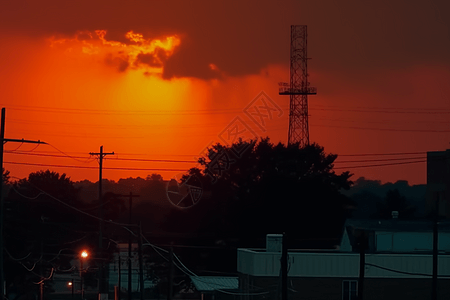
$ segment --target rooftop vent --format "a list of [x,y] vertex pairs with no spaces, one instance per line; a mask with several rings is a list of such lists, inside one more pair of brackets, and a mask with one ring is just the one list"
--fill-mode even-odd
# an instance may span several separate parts
[[267,234],[266,237],[266,252],[282,252],[282,243],[283,235],[281,234]]
[[391,215],[392,217],[392,219],[398,219],[399,213],[398,211],[392,211]]

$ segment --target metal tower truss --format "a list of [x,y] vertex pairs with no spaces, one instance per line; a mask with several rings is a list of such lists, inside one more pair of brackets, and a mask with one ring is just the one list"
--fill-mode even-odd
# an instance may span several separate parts
[[308,103],[308,95],[315,95],[317,92],[316,88],[309,86],[307,68],[307,25],[291,25],[291,32],[290,59],[290,83],[280,83],[279,95],[290,95],[290,105],[289,122],[288,145],[299,143],[300,148],[309,145]]

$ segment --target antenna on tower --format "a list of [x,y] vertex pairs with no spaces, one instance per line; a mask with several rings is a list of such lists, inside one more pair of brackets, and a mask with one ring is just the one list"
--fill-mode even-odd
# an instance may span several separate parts
[[288,136],[288,145],[299,143],[300,148],[309,145],[308,105],[308,95],[316,95],[317,89],[309,86],[307,68],[307,25],[291,25],[290,65],[290,83],[279,83],[279,95],[290,95],[289,129]]

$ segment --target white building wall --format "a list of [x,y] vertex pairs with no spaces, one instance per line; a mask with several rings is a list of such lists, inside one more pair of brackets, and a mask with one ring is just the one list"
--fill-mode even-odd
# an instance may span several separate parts
[[[376,251],[392,251],[396,252],[421,251],[432,251],[433,245],[433,232],[422,232],[412,233],[404,232],[376,232]],[[450,233],[446,232],[439,232],[438,239],[438,247],[439,251],[445,251],[450,252]]]
[[[289,276],[300,277],[350,277],[357,278],[359,275],[359,262],[360,258],[358,253],[341,253],[337,252],[331,253],[289,252]],[[368,278],[431,278],[432,270],[432,255],[426,254],[366,254],[366,259],[365,276]],[[254,251],[247,249],[238,249],[238,272],[254,276],[262,276],[275,277],[279,276],[281,254]],[[448,275],[450,280],[450,255],[439,255],[438,264],[438,275]],[[391,269],[405,273],[395,272],[383,269],[382,268]],[[418,273],[416,274],[405,274],[407,273]]]

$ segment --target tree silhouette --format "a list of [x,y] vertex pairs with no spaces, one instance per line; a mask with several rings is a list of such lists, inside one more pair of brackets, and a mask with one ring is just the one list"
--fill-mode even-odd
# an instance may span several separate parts
[[[27,290],[31,282],[37,282],[41,280],[41,276],[48,277],[52,270],[66,269],[76,250],[77,243],[73,243],[74,240],[80,240],[85,234],[79,214],[69,207],[80,207],[77,198],[78,190],[73,186],[73,182],[64,174],[48,171],[40,171],[29,174],[28,178],[21,179],[10,184],[11,188],[5,200],[5,250],[6,254],[5,273],[5,278],[8,283],[16,281],[21,286],[13,288]],[[26,270],[34,268],[33,266],[37,266],[33,272]],[[18,257],[26,258],[17,261]],[[31,284],[33,286],[37,289],[37,285]]]
[[10,176],[10,172],[7,170],[3,168],[2,171],[2,175],[3,183],[6,184],[9,182]]
[[190,170],[197,173],[204,183],[204,187],[211,190],[212,195],[206,204],[210,222],[207,226],[225,236],[237,236],[247,240],[253,238],[264,241],[265,234],[287,232],[294,238],[336,237],[341,234],[342,225],[347,215],[345,207],[352,202],[340,193],[340,189],[349,189],[352,183],[349,179],[351,175],[348,171],[338,175],[333,171],[333,163],[338,155],[324,153],[324,148],[314,144],[301,148],[296,144],[287,146],[281,143],[271,144],[268,137],[258,141],[245,142],[241,140],[230,146],[216,144],[211,147],[207,156],[198,160],[206,168],[201,172],[197,169]]
[[402,196],[398,190],[399,189],[394,189],[387,192],[383,202],[377,202],[377,212],[375,213],[375,217],[383,219],[388,219],[392,218],[392,211],[396,211],[399,213],[398,218],[401,219],[409,219],[413,218],[416,208],[415,206],[410,205],[406,198],[407,197]]

